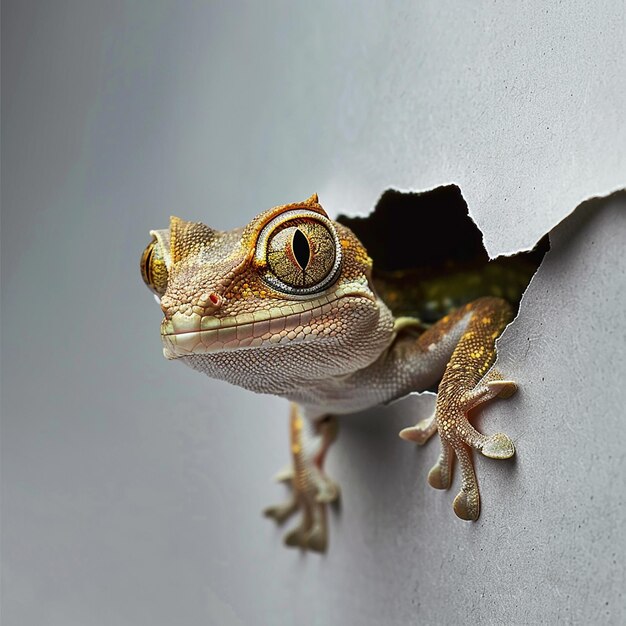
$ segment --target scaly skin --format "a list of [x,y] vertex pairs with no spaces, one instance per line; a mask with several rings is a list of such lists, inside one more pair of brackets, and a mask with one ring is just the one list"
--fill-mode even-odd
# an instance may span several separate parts
[[283,396],[293,402],[291,418],[292,473],[286,474],[294,493],[289,502],[266,510],[267,515],[281,521],[300,509],[303,523],[285,538],[288,545],[323,551],[327,544],[326,505],[338,497],[338,488],[323,472],[323,459],[336,434],[335,421],[326,417],[352,412],[389,401],[413,391],[422,391],[440,382],[435,415],[400,433],[403,438],[422,443],[438,430],[442,445],[441,457],[429,476],[430,485],[444,489],[450,486],[453,457],[459,458],[463,488],[454,501],[454,511],[463,519],[474,520],[479,516],[480,500],[469,448],[475,448],[493,459],[513,456],[514,447],[507,435],[482,436],[467,422],[469,409],[496,396],[509,397],[516,387],[490,368],[495,358],[495,341],[512,317],[511,307],[501,298],[481,298],[451,313],[426,330],[413,318],[395,318],[371,286],[371,259],[351,230],[329,219],[314,195],[304,202],[273,208],[257,216],[245,228],[224,232],[172,217],[169,230],[152,231],[154,238],[141,259],[144,280],[158,296],[164,315],[161,330],[165,354],[213,377],[256,391]]

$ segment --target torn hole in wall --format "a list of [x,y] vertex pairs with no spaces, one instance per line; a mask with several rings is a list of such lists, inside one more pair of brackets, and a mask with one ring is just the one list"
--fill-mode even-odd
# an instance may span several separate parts
[[[468,207],[458,186],[447,185],[423,192],[403,192],[391,189],[384,192],[372,213],[366,217],[348,217],[340,215],[336,220],[352,230],[373,259],[372,280],[379,296],[389,307],[396,318],[405,316],[418,318],[424,330],[454,310],[485,296],[504,298],[513,308],[514,322],[524,294],[550,248],[549,234],[544,235],[532,249],[491,259],[483,243],[483,234],[469,214]],[[424,391],[411,393],[393,402],[403,407],[402,413],[420,418],[415,426],[405,427],[399,432],[401,438],[421,444],[426,442],[424,433],[434,414],[438,383]],[[457,495],[455,510],[461,519],[476,519],[478,513],[464,509]],[[497,434],[507,441],[507,454],[482,453],[493,458],[509,458],[514,452],[513,442],[505,435]],[[428,481],[438,488],[443,488],[436,478],[431,482],[432,469]]]
[[[501,424],[518,449],[520,462],[511,461],[491,476],[499,478],[490,484],[497,490],[511,480],[516,481],[515,496],[505,505],[497,498],[487,498],[502,519],[508,519],[509,508],[521,493],[533,503],[520,508],[540,510],[538,515],[523,518],[523,523],[540,523],[544,512],[562,524],[563,483],[545,489],[542,483],[547,467],[556,468],[559,462],[552,462],[550,451],[556,449],[575,450],[577,479],[565,483],[565,490],[573,483],[568,500],[582,503],[579,512],[572,506],[573,514],[584,518],[595,513],[595,503],[585,505],[580,498],[582,484],[593,495],[592,484],[605,499],[607,510],[614,507],[614,490],[610,495],[603,480],[619,453],[619,427],[623,402],[598,391],[620,386],[624,363],[622,346],[624,271],[620,249],[624,240],[624,219],[618,219],[617,211],[625,207],[626,193],[618,192],[607,197],[590,199],[580,204],[549,232],[550,253],[532,258],[535,268],[517,303],[517,316],[499,340],[497,367],[503,375],[519,383],[522,392],[521,401],[495,406],[485,433],[500,431]],[[424,203],[423,199],[442,189],[424,194],[401,194],[393,191],[392,201],[397,205],[412,195],[422,196],[405,205],[411,212],[398,210],[390,219],[382,219],[359,230],[359,222],[373,222],[373,216],[360,220],[345,220],[365,243],[376,262],[388,252],[393,261],[406,252],[417,256],[419,241],[425,246],[446,244],[450,224],[439,222],[434,230],[425,212],[448,211],[438,202]],[[408,419],[424,421],[435,413],[435,395],[427,392],[401,397],[387,413],[405,431]],[[612,461],[597,436],[597,421],[602,422],[606,439],[614,443]],[[371,450],[378,455],[382,430],[373,429]],[[597,458],[605,459],[607,473],[595,481]],[[376,237],[392,249],[386,251],[376,247]],[[511,434],[509,423],[511,417],[520,417]],[[355,445],[348,443],[350,453],[364,442],[361,436]],[[428,466],[421,449],[418,455],[422,467]],[[478,473],[482,456],[475,455]],[[425,219],[431,232],[421,230]],[[480,414],[471,415],[473,425]],[[594,440],[600,448],[590,450]],[[458,233],[455,227],[450,239]]]
[[467,205],[458,186],[448,185],[424,192],[402,192],[391,189],[384,192],[372,213],[366,217],[349,217],[341,215],[336,220],[349,227],[361,241],[374,261],[372,278],[378,294],[387,304],[395,315],[417,317],[426,328],[440,319],[452,310],[483,296],[503,297],[513,306],[516,315],[523,294],[549,248],[549,238],[546,234],[532,250],[490,259],[484,246],[482,233],[469,214]]

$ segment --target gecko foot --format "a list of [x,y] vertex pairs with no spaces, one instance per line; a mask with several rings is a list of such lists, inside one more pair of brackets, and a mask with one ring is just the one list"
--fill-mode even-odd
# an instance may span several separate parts
[[475,448],[488,458],[503,459],[513,457],[515,450],[513,443],[509,437],[501,432],[487,437],[476,430],[467,420],[467,413],[478,405],[497,397],[507,398],[513,395],[517,388],[514,382],[501,379],[499,372],[493,371],[484,378],[474,389],[459,394],[454,392],[454,387],[443,391],[438,398],[436,411],[438,428],[442,444],[442,453],[439,460],[429,475],[429,481],[432,486],[439,488],[446,488],[450,486],[453,455],[458,459],[462,478],[462,488],[452,504],[456,515],[462,519],[474,521],[478,518],[480,511],[480,496],[471,456],[471,448]]
[[428,476],[428,482],[433,488],[445,490],[451,486],[454,458],[458,459],[462,480],[462,487],[453,504],[454,511],[459,518],[466,520],[476,520],[480,512],[480,497],[471,455],[471,448],[477,449],[486,457],[497,459],[504,459],[512,457],[516,451],[510,437],[502,433],[486,436],[476,430],[467,420],[467,413],[478,405],[496,397],[507,398],[513,395],[517,389],[516,383],[504,379],[496,370],[492,370],[470,391],[461,391],[453,386],[441,389],[438,396],[435,414],[412,427],[404,429],[399,433],[401,438],[421,444],[425,443],[435,431],[439,432],[441,443],[441,452],[436,464],[431,469]]
[[327,513],[328,505],[338,501],[340,494],[339,486],[323,473],[314,471],[307,478],[306,485],[300,485],[295,481],[284,481],[289,483],[292,490],[291,497],[283,503],[265,508],[263,514],[267,517],[273,519],[280,525],[299,511],[302,515],[300,525],[285,535],[284,541],[287,546],[324,552],[328,544]]
[[304,420],[299,414],[294,404],[292,408],[291,423],[291,446],[293,458],[293,466],[277,474],[277,480],[288,484],[292,492],[290,498],[284,503],[269,507],[264,510],[264,515],[281,524],[296,513],[301,513],[301,520],[299,525],[284,537],[285,545],[320,552],[326,551],[328,543],[327,509],[329,504],[337,501],[340,496],[340,487],[323,472],[323,463],[327,450],[336,437],[338,429],[336,418],[328,416],[314,421]]

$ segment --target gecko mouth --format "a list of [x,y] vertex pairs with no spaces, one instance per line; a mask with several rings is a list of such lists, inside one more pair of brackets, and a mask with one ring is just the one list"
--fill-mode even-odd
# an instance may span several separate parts
[[347,298],[362,298],[375,302],[375,298],[370,290],[362,285],[348,284],[340,287],[330,294],[307,301],[293,301],[289,304],[237,315],[220,318],[214,316],[184,315],[177,313],[169,320],[163,320],[161,327],[161,335],[164,348],[164,356],[169,360],[192,355],[245,349],[284,344],[294,341],[305,341],[321,337],[333,337],[341,330],[339,324],[323,324],[319,321],[337,306],[336,301]]

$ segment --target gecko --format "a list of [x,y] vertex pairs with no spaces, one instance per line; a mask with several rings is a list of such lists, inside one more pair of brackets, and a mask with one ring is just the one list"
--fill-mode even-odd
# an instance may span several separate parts
[[328,507],[340,497],[340,487],[323,470],[327,454],[337,437],[339,417],[438,386],[434,413],[398,433],[402,439],[422,445],[437,432],[442,450],[427,479],[432,488],[449,489],[455,458],[461,473],[461,488],[453,503],[453,510],[461,520],[477,520],[480,512],[480,495],[472,459],[472,449],[494,459],[508,459],[516,453],[512,440],[502,432],[486,436],[471,426],[467,412],[492,399],[510,397],[518,386],[494,369],[496,340],[513,317],[513,307],[502,297],[480,297],[453,310],[428,327],[415,317],[394,315],[377,292],[372,279],[372,261],[363,245],[348,227],[329,218],[315,193],[305,201],[278,206],[260,213],[244,227],[224,232],[173,216],[167,229],[149,231],[153,238],[141,256],[141,276],[155,296],[163,312],[161,335],[164,357],[181,362],[209,376],[255,392],[281,396],[290,402],[289,434],[292,465],[276,477],[290,484],[291,496],[285,503],[267,508],[264,514],[280,523],[299,512],[301,523],[284,537],[286,545],[321,552],[328,547]]

